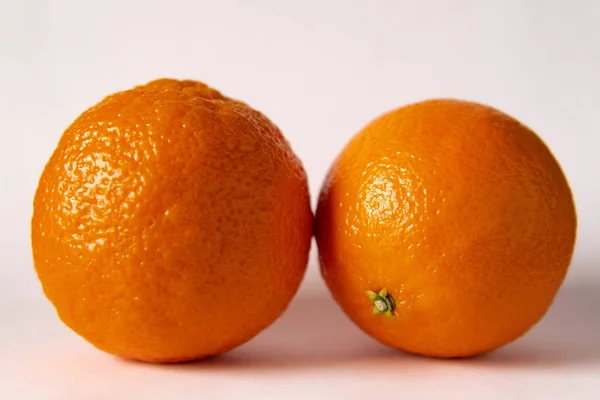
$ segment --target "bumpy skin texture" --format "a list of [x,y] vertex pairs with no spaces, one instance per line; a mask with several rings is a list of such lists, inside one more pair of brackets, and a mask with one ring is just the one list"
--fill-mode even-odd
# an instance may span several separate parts
[[[334,297],[351,319],[368,334],[385,344],[419,354],[441,357],[471,356],[494,349],[521,336],[545,314],[564,278],[573,253],[576,231],[576,216],[571,192],[561,169],[544,143],[530,130],[505,114],[483,105],[453,100],[431,100],[400,108],[377,119],[351,140],[334,163],[322,188],[315,219],[315,230],[323,276]],[[397,303],[393,320],[372,314],[372,305],[364,291],[378,291],[385,287]]]
[[227,351],[252,338],[280,315],[294,296],[305,272],[312,231],[312,216],[305,172],[281,133],[267,118],[243,103],[228,99],[200,82],[163,79],[110,96],[78,117],[65,132],[43,172],[35,197],[32,224],[32,244],[35,267],[45,291],[63,322],[101,350],[123,357],[151,362],[174,362],[194,359]]

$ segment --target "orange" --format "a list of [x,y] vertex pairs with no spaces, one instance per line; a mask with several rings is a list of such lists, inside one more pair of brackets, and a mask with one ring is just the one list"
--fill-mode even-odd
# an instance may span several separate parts
[[576,216],[570,188],[556,160],[542,141],[529,129],[500,111],[480,104],[453,100],[431,100],[407,106],[390,112],[373,121],[350,141],[333,164],[321,191],[315,221],[315,229],[323,277],[335,299],[350,318],[367,333],[382,343],[410,352],[437,357],[464,357],[492,350],[521,336],[545,314],[564,278],[573,253],[576,231]]
[[255,336],[281,315],[296,292],[305,271],[312,232],[312,221],[306,177],[303,167],[278,129],[265,116],[239,101],[232,100],[199,82],[162,79],[109,96],[79,116],[65,131],[43,172],[35,197],[31,227],[34,264],[46,295],[54,305],[63,322],[98,348],[124,358],[155,362],[173,362],[196,359],[230,350]]

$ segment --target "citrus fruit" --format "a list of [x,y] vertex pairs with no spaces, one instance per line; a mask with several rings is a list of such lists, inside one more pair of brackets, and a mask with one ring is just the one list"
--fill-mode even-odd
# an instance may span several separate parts
[[504,113],[484,105],[459,100],[441,99],[421,102],[394,110],[373,121],[352,139],[334,162],[322,187],[315,219],[315,229],[322,274],[331,292],[344,311],[361,329],[382,343],[410,352],[437,357],[458,357],[471,356],[497,348],[521,336],[545,314],[564,278],[573,253],[576,231],[576,216],[571,191],[557,162],[545,144],[529,129]]
[[109,96],[83,113],[66,129],[42,174],[35,197],[31,229],[34,264],[44,290],[63,322],[98,348],[121,357],[152,362],[173,362],[191,360],[229,350],[251,339],[283,313],[298,288],[305,271],[312,232],[312,219],[305,170],[276,126],[256,110],[198,82],[163,79]]

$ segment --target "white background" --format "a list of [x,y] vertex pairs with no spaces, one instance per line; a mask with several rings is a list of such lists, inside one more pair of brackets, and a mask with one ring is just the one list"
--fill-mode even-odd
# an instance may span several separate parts
[[[296,1],[41,1],[0,0],[0,361],[0,399],[36,399],[171,398],[304,399],[441,398],[445,399],[596,398],[600,395],[600,218],[600,24],[600,1],[567,0],[561,1],[378,1],[374,0]],[[550,313],[526,337],[486,357],[460,361],[430,360],[406,355],[379,346],[355,328],[331,300],[320,281],[314,251],[306,280],[287,313],[254,341],[222,357],[179,366],[157,366],[121,361],[94,349],[60,323],[36,280],[30,255],[29,224],[33,194],[42,169],[64,129],[79,113],[109,93],[164,76],[199,79],[260,109],[279,125],[306,166],[314,199],[330,162],[350,137],[375,116],[391,108],[430,97],[459,97],[491,104],[520,119],[542,135],[562,165],[574,191],[579,215],[578,245],[570,273]]]

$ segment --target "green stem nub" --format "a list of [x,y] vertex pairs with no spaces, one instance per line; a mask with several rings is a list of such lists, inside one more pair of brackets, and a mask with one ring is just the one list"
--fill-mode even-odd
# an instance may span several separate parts
[[390,319],[394,319],[393,312],[396,306],[393,297],[387,293],[387,289],[385,287],[377,293],[369,290],[365,291],[374,306],[372,312],[373,316],[382,314]]

